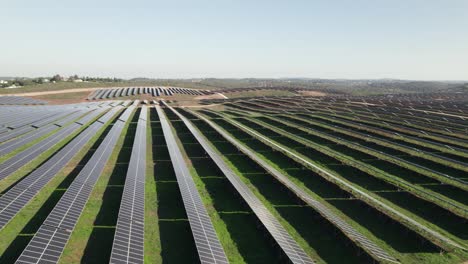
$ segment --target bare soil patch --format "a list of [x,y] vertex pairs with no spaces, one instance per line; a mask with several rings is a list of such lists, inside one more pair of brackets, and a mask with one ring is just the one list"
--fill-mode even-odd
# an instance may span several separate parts
[[206,95],[198,96],[194,98],[195,100],[212,99],[225,99],[225,97],[224,97],[220,94],[218,93],[217,93],[210,95]]
[[13,94],[9,94],[7,95],[20,96],[37,96],[55,94],[73,93],[82,92],[88,92],[101,89],[108,89],[108,87],[106,88],[83,88],[69,89],[59,90],[47,91],[33,92],[17,93]]
[[315,91],[299,91],[297,92],[301,94],[301,95],[308,96],[318,96],[316,97],[326,96],[327,94],[323,92]]

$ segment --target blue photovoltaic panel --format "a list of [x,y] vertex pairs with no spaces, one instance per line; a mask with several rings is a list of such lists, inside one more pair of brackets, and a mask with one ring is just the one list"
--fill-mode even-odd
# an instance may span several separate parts
[[161,125],[174,169],[181,194],[197,249],[201,263],[228,263],[225,253],[218,238],[210,218],[204,206],[200,196],[180,150],[170,126],[160,106],[156,106]]
[[306,263],[310,264],[314,262],[288,233],[281,224],[262,203],[242,180],[238,177],[208,142],[193,126],[186,118],[173,109],[169,108],[177,115],[178,115],[203,148],[227,178],[253,211],[281,248],[289,258],[292,263]]
[[[256,154],[256,153],[240,143],[230,135],[215,124],[202,116],[195,114],[211,126],[227,140],[235,146],[245,154],[251,158],[277,179],[306,203],[313,208],[344,233],[353,240],[373,257],[379,259],[391,262],[398,262],[397,260],[376,244],[356,230],[340,217],[321,203],[315,199],[289,179],[289,178],[274,168]],[[183,122],[189,122],[184,116],[183,118]],[[195,130],[195,134],[199,132]]]
[[[74,228],[88,200],[94,186],[101,174],[118,140],[127,120],[117,120],[114,124],[111,129],[85,166],[81,170],[65,193],[61,198],[34,236],[17,261],[17,263],[57,263]],[[130,112],[135,109],[130,107],[124,112]]]
[[142,106],[138,122],[131,156],[126,177],[114,239],[112,250],[110,263],[144,263],[144,223],[145,189],[146,155],[147,107]]

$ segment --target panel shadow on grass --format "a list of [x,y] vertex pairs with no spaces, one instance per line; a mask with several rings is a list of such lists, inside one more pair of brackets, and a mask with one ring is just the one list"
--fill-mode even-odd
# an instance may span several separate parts
[[272,240],[267,232],[259,228],[260,224],[252,213],[247,214],[245,213],[221,213],[220,216],[224,223],[225,223],[231,237],[234,240],[239,251],[246,263],[285,263],[281,251]]
[[182,199],[179,188],[177,182],[156,182],[157,188],[158,211],[158,215],[160,219],[187,219]]
[[5,264],[12,264],[16,261],[28,244],[32,238],[33,236],[31,235],[29,236],[17,236],[0,257],[0,263]]
[[345,263],[349,264],[354,263],[373,263],[373,260],[365,254],[358,254],[358,251],[347,238],[346,238],[330,224],[311,208],[307,207],[278,207],[276,208],[282,217],[295,227],[295,228],[308,243],[326,263],[335,263],[340,264]]
[[197,250],[196,249],[191,230],[188,220],[164,221],[159,220],[159,225],[161,244],[161,252],[163,263],[174,264],[200,263]]
[[422,199],[410,193],[401,191],[403,192],[388,192],[380,193],[383,197],[394,203],[429,221],[449,232],[455,236],[464,240],[468,240],[468,229],[466,223],[467,223],[466,219],[455,214],[428,201]]
[[330,200],[329,202],[337,208],[371,232],[376,236],[384,241],[396,250],[403,253],[409,253],[420,252],[435,253],[439,252],[438,248],[430,243],[425,243],[426,240],[421,237],[401,224],[388,217],[383,215],[375,209],[370,207],[360,200]]
[[113,243],[115,228],[101,227],[94,227],[87,244],[80,263],[109,263]]

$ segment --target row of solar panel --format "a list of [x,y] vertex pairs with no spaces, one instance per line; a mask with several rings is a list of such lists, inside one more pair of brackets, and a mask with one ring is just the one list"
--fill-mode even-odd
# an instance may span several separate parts
[[[120,132],[124,123],[128,120],[134,107],[130,107],[118,118],[116,123],[99,147],[41,226],[20,257],[17,263],[57,262],[68,240],[94,186],[113,148],[117,136]],[[145,164],[140,157],[146,155],[146,126],[147,112],[144,106],[139,119],[136,135],[128,170],[114,242],[111,259],[111,263],[143,263],[144,215],[144,186]],[[159,106],[157,106],[161,123],[188,217],[201,262],[206,263],[228,263],[226,256],[191,176],[168,122]],[[79,142],[84,143],[88,137],[92,136],[107,119],[102,117],[78,137],[53,157],[47,163],[40,167],[0,198],[0,216],[2,227],[7,223],[51,180],[61,168],[67,164],[77,151],[72,151],[80,147]],[[107,117],[111,117],[117,108],[107,113]]]
[[[11,175],[30,162],[49,149],[54,147],[79,130],[83,124],[88,122],[77,121],[58,130],[53,134],[25,149],[0,164],[0,180],[5,178]],[[7,152],[9,153],[17,148],[22,146],[22,143],[31,142],[27,139],[35,138],[37,133],[33,133],[9,142],[1,146],[3,152]],[[102,109],[98,109],[83,117],[83,120],[91,120],[101,113]],[[48,131],[47,126],[45,132],[41,131],[42,134]]]
[[[347,223],[340,217],[334,213],[325,206],[299,187],[286,176],[273,167],[261,158],[252,150],[241,144],[230,135],[208,119],[200,115],[194,114],[213,128],[225,139],[236,147],[262,167],[280,182],[294,193],[298,198],[302,200],[317,211],[326,219],[354,241],[368,253],[378,259],[393,262],[397,262],[395,258],[376,244],[363,235]],[[228,166],[223,164],[223,160],[217,155],[211,147],[195,128],[190,124],[189,120],[179,114],[176,110],[172,110],[179,115],[185,124],[186,123],[188,127],[215,162],[217,162],[222,170],[229,170]],[[265,214],[259,212],[260,218],[265,218]],[[253,210],[256,211],[259,207],[255,206]],[[262,219],[262,221],[268,221],[268,219]],[[248,189],[245,185],[246,190],[248,193]]]
[[314,263],[305,252],[289,234],[286,230],[249,188],[232,170],[215,150],[211,146],[208,142],[190,122],[190,121],[174,109],[166,105],[170,109],[183,121],[185,125],[222,172],[249,206],[277,243],[287,256],[292,263]]
[[1,127],[6,128],[11,130],[19,128],[26,125],[29,125],[37,127],[40,126],[40,121],[46,121],[60,113],[68,112],[74,110],[74,109],[67,107],[62,108],[52,107],[47,106],[31,107],[20,107],[16,106],[14,107],[6,106],[0,108],[3,111],[0,111],[0,121]]
[[130,160],[128,167],[118,218],[111,255],[110,263],[144,263],[144,219],[145,197],[146,154],[146,137],[148,112],[146,106],[142,106],[138,122]]
[[126,88],[112,88],[102,89],[96,90],[89,95],[87,99],[90,100],[107,99],[119,97],[135,95],[144,94],[149,94],[154,97],[159,96],[171,96],[175,94],[198,95],[202,95],[210,93],[203,90],[198,90],[185,88],[171,87],[128,87]]
[[35,99],[27,97],[15,96],[0,96],[0,105],[40,105],[47,104],[47,102],[42,100]]
[[[130,106],[116,121],[114,125],[91,158],[83,168],[39,229],[19,258],[17,263],[57,263],[97,181],[114,148],[126,122],[128,121],[136,106]],[[111,257],[111,263],[143,263],[144,221],[144,202],[146,143],[147,106],[142,106],[125,183]],[[226,256],[183,157],[169,123],[161,107],[156,107],[179,187],[201,263],[228,263]],[[0,229],[4,227],[76,154],[121,108],[114,107],[86,129],[45,163],[39,167],[12,188],[0,198]],[[204,149],[251,208],[260,221],[293,263],[314,263],[311,259],[263,204],[229,167],[219,155],[185,117],[171,108],[182,120]],[[384,259],[392,260],[385,252],[347,225],[342,225],[339,218],[333,222],[345,231],[352,233],[367,246],[372,249]],[[100,112],[93,110],[94,118],[89,114],[61,130],[66,131],[54,138],[64,138],[92,120],[107,109],[102,108]],[[311,201],[310,205],[322,213],[327,213],[326,208],[321,208],[321,204]],[[297,194],[305,199],[308,195],[295,190]],[[294,185],[286,183],[286,187],[294,189]],[[328,218],[337,218],[332,213]],[[51,145],[44,144],[41,149]]]
[[181,151],[177,143],[168,121],[163,111],[160,106],[156,106],[164,136],[173,166],[184,205],[189,221],[194,239],[199,255],[201,263],[228,263],[225,253],[218,238],[212,223],[191,175],[182,155]]
[[116,101],[114,102],[104,102],[98,103],[96,102],[84,104],[77,104],[62,106],[31,106],[27,107],[19,106],[5,106],[1,107],[0,116],[0,143],[22,135],[29,132],[33,131],[38,128],[42,127],[55,121],[57,126],[63,126],[63,122],[59,120],[70,114],[85,110],[94,109],[101,107],[105,107],[120,104],[122,101]]
[[[59,259],[89,198],[95,184],[101,175],[104,168],[131,113],[136,108],[128,107],[120,118],[116,120],[112,127],[92,156],[73,181],[70,186],[43,223],[32,239],[19,257],[16,263],[41,263],[45,262],[56,263]],[[97,122],[106,123],[106,119],[100,118]],[[119,110],[122,108],[118,107],[114,110]]]
[[[100,121],[94,122],[48,160],[29,174],[22,180],[2,196],[0,198],[0,230],[23,208],[31,201],[40,190],[56,176],[58,172],[64,168],[70,161],[89,141],[104,125],[102,122],[108,122],[119,109],[115,108],[98,118]],[[80,129],[83,125],[88,123],[95,119],[107,109],[93,111],[72,124],[75,130]]]

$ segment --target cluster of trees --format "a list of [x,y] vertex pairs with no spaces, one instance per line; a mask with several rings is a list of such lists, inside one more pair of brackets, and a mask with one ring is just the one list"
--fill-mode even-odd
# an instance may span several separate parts
[[114,78],[110,78],[92,77],[85,76],[81,78],[83,81],[100,82],[120,82],[124,81],[124,79]]
[[48,83],[69,82],[73,82],[79,80],[88,82],[118,82],[125,81],[122,79],[115,78],[111,78],[89,77],[90,76],[81,77],[76,74],[68,77],[64,77],[58,74],[51,77],[25,78],[17,78],[1,84],[0,85],[3,88],[13,86],[24,86],[38,84]]

